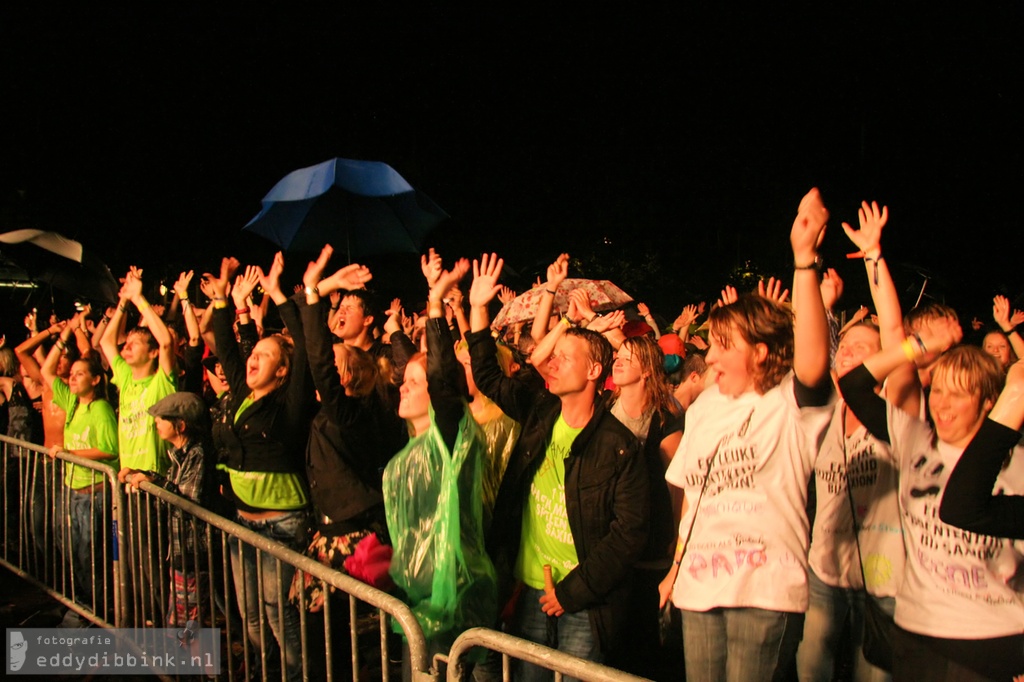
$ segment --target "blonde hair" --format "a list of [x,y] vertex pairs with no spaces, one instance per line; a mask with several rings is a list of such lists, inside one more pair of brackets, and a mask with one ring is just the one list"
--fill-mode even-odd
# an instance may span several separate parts
[[961,345],[948,350],[938,359],[932,369],[932,385],[942,377],[950,384],[979,397],[979,406],[987,400],[994,404],[1003,388],[1005,376],[997,360],[979,348],[968,345]]

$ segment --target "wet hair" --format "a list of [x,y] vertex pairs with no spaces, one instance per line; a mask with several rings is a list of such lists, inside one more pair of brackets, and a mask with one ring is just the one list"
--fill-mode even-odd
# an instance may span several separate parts
[[956,311],[950,307],[940,303],[934,302],[927,302],[913,308],[904,315],[903,320],[904,331],[909,334],[919,329],[924,322],[945,318],[958,322],[958,317]]
[[100,377],[99,383],[95,386],[93,394],[95,399],[99,399],[108,400],[107,376],[100,357],[97,352],[93,350],[83,356],[72,361],[72,365],[80,362],[86,364],[89,374],[93,377]]
[[932,368],[932,386],[941,377],[945,377],[950,384],[979,397],[979,406],[987,400],[994,404],[1003,388],[1005,376],[997,360],[979,348],[968,345],[961,345],[952,348],[941,355]]
[[792,367],[794,348],[793,317],[790,311],[757,294],[742,294],[734,303],[713,309],[709,317],[709,333],[725,348],[731,348],[731,333],[738,333],[748,345],[764,344],[768,350],[764,362],[754,368],[754,383],[759,392],[764,393],[779,384]]
[[0,349],[0,377],[14,377],[17,372],[19,365],[15,354],[13,350],[5,347]]
[[590,330],[579,328],[571,328],[565,331],[565,337],[576,337],[585,341],[588,348],[588,357],[590,361],[601,365],[602,371],[596,382],[599,391],[600,391],[611,371],[614,352],[611,345],[602,335]]
[[128,332],[127,336],[135,335],[141,337],[146,343],[150,351],[157,350],[159,349],[159,344],[154,337],[151,330],[146,327],[136,327]]
[[373,318],[373,326],[377,326],[381,316],[378,313],[378,309],[375,301],[375,297],[367,290],[363,289],[356,289],[342,292],[341,299],[350,298],[355,298],[359,300],[364,316]]
[[336,350],[339,346],[345,349],[345,355],[342,372],[346,371],[350,372],[350,378],[345,387],[354,397],[363,397],[370,394],[375,390],[384,391],[382,374],[377,362],[371,354],[364,350],[339,342],[334,345]]
[[[645,335],[626,338],[623,342],[621,348],[626,348],[632,352],[638,363],[644,380],[644,409],[653,408],[661,418],[663,424],[666,416],[675,412],[675,404],[668,383],[664,368],[664,353],[656,341]],[[620,389],[616,388],[615,395],[619,395]]]

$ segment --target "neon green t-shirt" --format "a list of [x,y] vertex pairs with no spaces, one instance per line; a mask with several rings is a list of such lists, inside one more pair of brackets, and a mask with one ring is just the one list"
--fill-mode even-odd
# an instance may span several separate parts
[[[84,405],[80,404],[77,398],[60,378],[55,378],[52,385],[53,395],[53,402],[66,412],[64,432],[64,448],[71,451],[95,448],[112,456],[108,459],[97,460],[118,469],[117,447],[118,443],[117,418],[112,407],[107,401],[98,399]],[[105,481],[104,475],[87,468],[66,463],[65,486],[74,489],[79,489]]]
[[167,473],[170,463],[167,453],[167,445],[156,433],[154,418],[148,412],[148,408],[176,391],[175,380],[169,376],[158,366],[156,373],[141,380],[134,380],[130,366],[119,356],[115,356],[112,364],[113,382],[120,390],[118,428],[120,460],[122,466],[137,470],[152,471],[162,475]]
[[566,512],[564,477],[565,473],[564,459],[568,456],[573,441],[583,429],[570,427],[560,415],[554,426],[550,443],[545,453],[545,457],[532,481],[523,517],[520,549],[515,570],[515,576],[532,588],[542,590],[544,586],[543,566],[548,563],[552,568],[553,580],[557,585],[579,562]]

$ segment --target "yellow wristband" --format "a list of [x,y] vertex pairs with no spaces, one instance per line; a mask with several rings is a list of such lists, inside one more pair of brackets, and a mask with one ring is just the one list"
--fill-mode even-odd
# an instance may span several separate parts
[[901,347],[904,353],[908,360],[912,362],[916,360],[917,354],[913,344],[909,338],[907,338],[901,343]]
[[136,307],[141,312],[143,312],[151,307],[150,306],[148,302],[144,300],[139,303],[138,303]]
[[213,300],[213,307],[216,309],[223,309],[227,307],[227,303],[226,300]]

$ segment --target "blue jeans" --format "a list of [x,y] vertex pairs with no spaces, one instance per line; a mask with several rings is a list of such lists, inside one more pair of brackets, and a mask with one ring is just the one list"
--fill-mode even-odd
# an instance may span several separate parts
[[[261,636],[268,645],[266,653],[268,665],[276,667],[279,652],[274,642],[283,650],[288,679],[302,679],[302,655],[300,615],[287,598],[295,571],[293,566],[282,562],[279,571],[277,558],[266,552],[260,552],[262,576],[257,576],[257,551],[254,547],[231,541],[229,545],[236,594],[250,641],[259,651]],[[304,509],[270,519],[255,521],[237,517],[236,522],[265,537],[279,542],[300,553],[305,548],[308,528],[308,514]],[[269,625],[274,637],[270,638],[260,625],[261,611],[265,616],[265,625]],[[281,626],[282,613],[284,621],[283,632]]]
[[705,612],[682,610],[686,682],[770,682],[776,669],[787,621],[793,614],[754,608],[718,608]]
[[[541,609],[539,601],[543,591],[523,586],[519,599],[517,610],[515,628],[512,634],[527,640],[544,645],[586,660],[603,663],[604,657],[594,636],[587,610],[572,614],[566,613],[556,619],[550,619]],[[532,682],[553,680],[553,672],[519,660],[519,668],[515,680],[522,682]],[[576,678],[563,677],[567,681]]]
[[110,501],[109,495],[105,498],[100,491],[84,492],[66,490],[70,521],[70,554],[76,601],[88,607],[95,613],[106,620],[113,622],[112,559],[109,559],[112,540],[106,533],[111,526],[110,517],[106,509]]
[[[797,652],[797,668],[800,682],[830,682],[833,676],[835,659],[841,645],[850,647],[855,670],[853,679],[857,682],[888,682],[891,678],[887,672],[872,665],[864,659],[862,650],[864,590],[848,589],[829,586],[820,580],[812,571],[808,571],[810,602],[804,625],[803,638]],[[876,600],[891,617],[894,609],[894,598],[881,598]],[[848,618],[850,623],[850,638],[842,640],[843,629]]]

